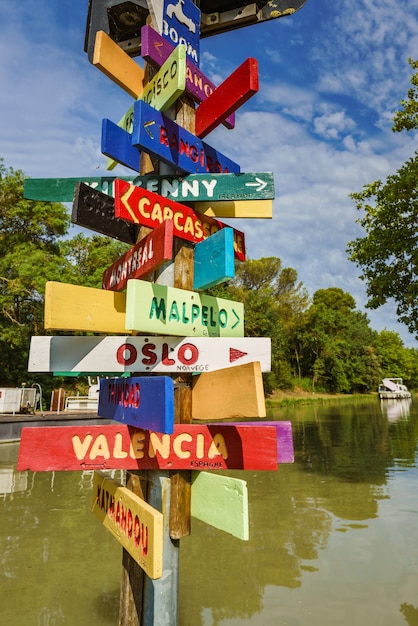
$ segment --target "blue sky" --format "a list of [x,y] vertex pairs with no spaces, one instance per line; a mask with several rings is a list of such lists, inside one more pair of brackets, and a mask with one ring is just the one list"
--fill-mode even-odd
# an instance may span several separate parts
[[[410,72],[407,57],[418,58],[418,20],[415,0],[308,0],[302,9],[290,16],[201,40],[201,68],[217,85],[250,55],[259,61],[260,91],[238,111],[235,130],[217,129],[205,140],[241,165],[241,172],[273,171],[276,190],[272,220],[239,220],[228,223],[245,232],[248,257],[278,256],[284,265],[293,267],[311,295],[318,289],[337,286],[353,295],[361,311],[366,301],[365,288],[356,266],[347,259],[346,243],[363,233],[356,221],[359,215],[349,195],[366,184],[395,172],[416,150],[417,133],[391,133],[392,117],[409,86]],[[25,0],[3,3],[0,25],[1,144],[0,155],[8,165],[32,177],[65,177],[106,175],[106,158],[100,154],[101,119],[108,118],[117,122],[133,102],[131,98],[89,63],[83,49],[87,0]],[[408,347],[418,345],[404,327],[396,323],[395,306],[388,304],[376,311],[366,310],[373,328],[397,330]],[[131,172],[120,166],[113,173],[123,175]]]

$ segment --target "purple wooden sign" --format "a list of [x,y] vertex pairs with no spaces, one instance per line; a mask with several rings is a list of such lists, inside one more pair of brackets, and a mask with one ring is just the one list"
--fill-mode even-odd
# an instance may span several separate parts
[[156,377],[140,377],[101,379],[100,386],[98,416],[114,420],[135,427],[167,434],[172,434],[174,430],[174,384],[172,378],[165,376]]

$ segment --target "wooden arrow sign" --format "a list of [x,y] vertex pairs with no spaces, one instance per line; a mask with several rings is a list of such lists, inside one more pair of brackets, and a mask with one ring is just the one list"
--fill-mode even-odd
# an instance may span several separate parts
[[251,98],[259,90],[258,69],[258,63],[254,58],[249,58],[219,86],[196,110],[196,128],[195,132],[198,137],[203,138],[211,132],[231,114]]
[[[128,183],[122,180],[115,180],[115,217],[137,224],[153,228],[161,224],[167,219],[173,220],[173,235],[194,243],[202,241],[211,235],[228,226],[227,225],[211,217],[197,214],[187,206]],[[245,238],[243,233],[234,229],[234,249],[236,258],[241,261],[245,261]]]
[[249,219],[247,218],[271,219],[273,215],[273,205],[272,200],[257,200],[249,201],[235,200],[237,201],[203,202],[194,202],[193,207],[198,213],[210,217],[234,218]]
[[[141,30],[141,55],[144,59],[155,67],[160,67],[170,55],[175,47],[171,43],[162,37],[152,28],[148,25],[144,25]],[[212,94],[216,90],[216,85],[208,78],[205,75],[195,63],[188,59],[186,61],[186,93],[192,97],[198,103],[202,102]],[[231,114],[224,120],[223,124],[230,129],[234,128],[235,124],[235,115]]]
[[129,168],[138,172],[140,171],[140,152],[131,142],[132,135],[122,128],[105,118],[102,122],[101,149],[102,153],[111,159]]
[[[165,197],[179,201],[194,202],[194,209],[205,213],[212,206],[212,217],[222,217],[218,211],[228,210],[228,217],[259,217],[258,213],[264,205],[256,205],[258,210],[250,211],[254,201],[271,200],[275,197],[273,174],[269,172],[253,172],[255,173],[223,174],[192,174],[180,176],[171,175],[119,176],[117,178]],[[74,190],[77,183],[84,183],[92,188],[114,198],[114,176],[102,177],[64,178],[27,178],[24,182],[24,197],[28,199],[56,202],[72,202],[74,194]],[[235,202],[241,200],[246,202],[239,205],[240,214],[248,206],[247,214],[236,215]]]
[[28,365],[28,372],[59,372],[96,373],[100,374],[129,372],[150,373],[194,373],[209,372],[255,361],[260,362],[261,370],[267,373],[271,368],[271,340],[267,338],[228,338],[149,336],[33,336],[31,340]]
[[214,297],[196,292],[161,285],[139,280],[130,280],[127,285],[126,300],[126,327],[133,331],[181,336],[242,337],[244,333],[244,308],[242,303]]
[[75,188],[74,199],[72,210],[71,221],[73,223],[129,244],[136,243],[139,226],[125,221],[116,219],[114,213],[114,199],[102,193],[83,183],[78,183]]
[[110,419],[132,426],[162,433],[172,434],[174,427],[174,383],[172,378],[164,376],[156,377],[137,377],[123,378],[101,379],[99,397],[98,416]]
[[224,470],[231,469],[262,470],[277,470],[277,442],[275,427],[220,424],[214,425],[174,424],[174,434],[163,434],[128,426],[123,424],[105,425],[78,425],[51,427],[45,426],[22,429],[17,467],[18,471],[63,471],[102,469],[120,469],[141,470],[164,469]]
[[93,59],[93,64],[99,69],[108,77],[135,99],[139,98],[143,91],[144,71],[112,38],[103,31],[97,31]]
[[224,228],[219,231],[195,246],[194,255],[193,290],[203,290],[232,279],[235,275],[234,244],[234,234],[232,228]]
[[163,567],[163,514],[152,507],[145,501],[128,489],[101,472],[95,472],[93,480],[93,492],[92,513],[125,549],[152,580],[162,577]]
[[168,220],[156,228],[121,257],[110,267],[103,273],[102,282],[102,288],[114,291],[120,291],[125,289],[128,280],[144,277],[148,274],[155,271],[165,263],[171,260],[173,255],[173,220]]
[[162,20],[162,35],[166,40],[175,45],[182,42],[186,42],[187,53],[192,61],[198,66],[200,63],[200,10],[192,0],[163,0],[164,4]]
[[249,532],[248,490],[246,481],[228,476],[204,472],[194,472],[192,479],[191,506],[191,516],[205,523],[242,540],[249,540]]
[[175,122],[152,108],[144,102],[136,101],[134,105],[134,126],[132,136],[132,144],[138,148],[145,151],[180,170],[189,173],[236,173],[240,171],[239,165],[180,126]]
[[260,364],[256,362],[207,373],[203,373],[198,376],[193,377],[192,386],[192,416],[194,420],[213,421],[230,418],[266,417],[266,410],[262,376]]

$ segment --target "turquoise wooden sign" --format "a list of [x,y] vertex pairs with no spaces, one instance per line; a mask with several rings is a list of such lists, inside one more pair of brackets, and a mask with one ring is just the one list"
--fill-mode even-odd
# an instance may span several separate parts
[[234,235],[233,229],[229,228],[224,228],[195,246],[194,253],[194,279],[193,288],[197,290],[203,290],[234,278],[235,272]]

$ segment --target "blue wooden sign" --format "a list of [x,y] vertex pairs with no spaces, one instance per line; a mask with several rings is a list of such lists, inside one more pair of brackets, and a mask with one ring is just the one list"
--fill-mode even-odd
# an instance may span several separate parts
[[186,47],[186,54],[198,67],[200,63],[200,54],[199,50],[200,36],[200,9],[190,0],[164,0],[164,7],[162,25],[162,36],[168,41],[175,46],[183,43]]
[[98,410],[98,416],[110,419],[132,426],[147,430],[168,434],[172,434],[174,430],[174,384],[172,378],[165,376],[156,377],[140,377],[101,379]]
[[233,229],[229,228],[224,228],[195,246],[194,253],[194,280],[193,289],[198,290],[203,290],[234,278],[235,272],[234,235]]
[[134,106],[134,117],[133,132],[131,138],[132,144],[170,165],[174,165],[178,169],[188,173],[240,173],[239,165],[180,126],[175,122],[142,101],[135,101]]
[[123,165],[138,172],[140,171],[140,151],[131,144],[131,135],[125,130],[108,119],[103,119],[102,124],[101,151],[105,155]]

